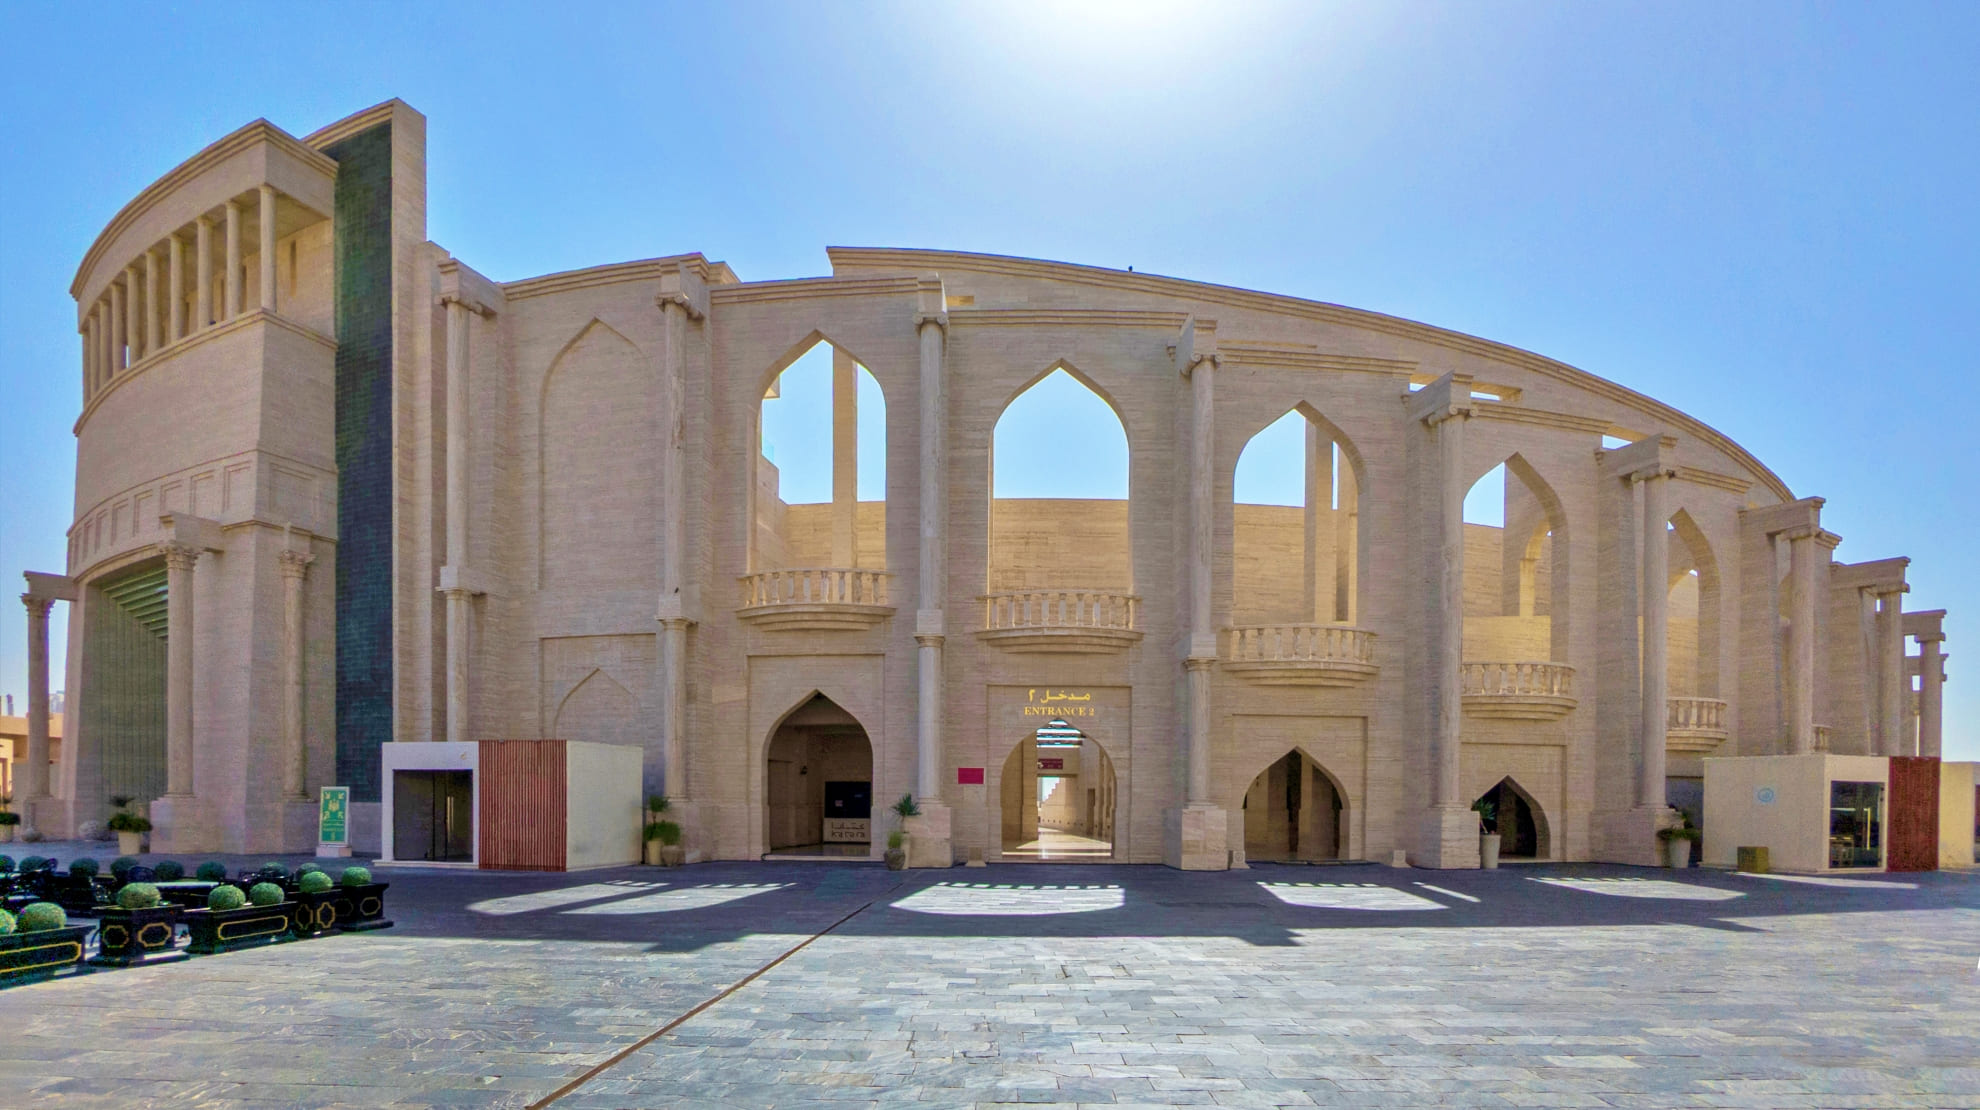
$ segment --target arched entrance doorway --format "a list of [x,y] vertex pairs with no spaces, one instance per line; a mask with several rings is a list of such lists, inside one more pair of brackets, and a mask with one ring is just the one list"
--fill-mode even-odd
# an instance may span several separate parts
[[1543,809],[1509,775],[1475,799],[1473,808],[1479,811],[1485,827],[1494,829],[1501,834],[1500,859],[1546,860],[1552,858],[1549,832]]
[[1001,777],[1002,853],[1006,860],[1103,860],[1113,858],[1116,781],[1112,761],[1098,743],[1062,720],[1054,719],[1016,745],[1005,763]]
[[1243,799],[1245,858],[1250,861],[1311,862],[1341,859],[1345,845],[1343,792],[1323,767],[1296,748],[1274,762],[1255,777]]
[[775,729],[766,751],[765,844],[772,853],[863,856],[870,855],[874,831],[872,799],[872,754],[868,735],[857,719],[822,694],[817,694],[789,714]]

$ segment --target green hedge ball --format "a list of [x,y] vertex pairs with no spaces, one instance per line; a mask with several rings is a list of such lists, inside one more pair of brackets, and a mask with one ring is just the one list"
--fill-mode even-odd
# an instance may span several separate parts
[[312,894],[325,892],[331,889],[333,884],[328,874],[321,871],[312,871],[302,875],[298,882],[298,886],[301,891]]
[[113,876],[120,880],[133,868],[140,865],[141,861],[137,857],[131,856],[120,856],[115,859],[110,866],[110,870]]
[[270,906],[277,905],[284,901],[284,893],[281,887],[273,883],[263,882],[254,884],[248,892],[248,898],[251,903],[257,906]]
[[185,869],[183,865],[175,861],[167,860],[157,864],[154,869],[157,879],[163,881],[175,881],[182,880],[185,875]]
[[96,877],[100,872],[100,866],[97,860],[86,857],[74,859],[68,869],[70,875],[75,876]]
[[117,905],[126,910],[143,910],[157,907],[161,901],[161,896],[157,887],[150,883],[139,882],[127,884],[117,892]]
[[0,909],[0,936],[12,935],[16,930],[17,924],[15,916],[4,909]]
[[207,861],[202,863],[196,868],[195,876],[199,881],[216,882],[224,882],[227,878],[227,869],[224,865],[216,861]]
[[361,866],[351,866],[344,869],[341,876],[341,884],[345,886],[365,886],[372,884],[372,876],[368,869]]
[[65,927],[67,923],[66,913],[61,907],[52,903],[38,902],[27,906],[19,913],[17,924],[21,932],[34,932],[58,929]]
[[223,884],[215,887],[208,895],[208,909],[216,911],[226,911],[240,909],[246,904],[246,897],[239,888],[230,884]]
[[5,874],[14,872],[15,868],[15,862],[12,857],[4,855],[0,855],[0,874]]

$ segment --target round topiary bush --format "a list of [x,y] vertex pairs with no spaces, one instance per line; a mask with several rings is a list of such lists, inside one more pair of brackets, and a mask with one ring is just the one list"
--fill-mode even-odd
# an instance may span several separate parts
[[287,868],[279,862],[271,861],[264,863],[258,872],[261,877],[277,881],[290,878],[290,874]]
[[364,886],[373,883],[370,871],[362,866],[351,866],[345,868],[341,877],[341,883],[345,886]]
[[246,904],[246,897],[239,888],[230,884],[217,885],[208,895],[208,909],[216,911],[226,911],[239,909]]
[[185,875],[185,867],[177,861],[167,860],[159,862],[155,867],[154,871],[157,879],[161,881],[177,881],[183,879]]
[[12,935],[16,930],[17,925],[15,916],[4,909],[0,909],[0,936]]
[[14,872],[15,868],[15,862],[12,857],[5,855],[0,855],[0,874],[5,874]]
[[63,928],[67,925],[66,913],[60,906],[45,902],[37,902],[27,906],[18,914],[17,925],[20,932],[36,932]]
[[20,871],[29,872],[37,870],[47,862],[45,858],[37,855],[30,855],[22,859],[19,864]]
[[73,876],[94,877],[100,873],[100,866],[97,860],[87,857],[73,859],[69,868],[69,874]]
[[280,886],[273,883],[262,882],[254,884],[248,892],[248,901],[257,906],[267,906],[278,905],[284,901],[284,893]]
[[199,881],[214,882],[223,882],[228,878],[226,866],[216,861],[206,861],[197,866],[195,876]]
[[313,872],[321,872],[325,871],[324,867],[312,861],[306,862],[298,866],[295,873],[298,880],[305,874]]
[[133,868],[140,865],[141,861],[135,856],[118,856],[110,866],[110,873],[121,882],[127,874]]
[[157,887],[150,883],[138,882],[127,884],[118,891],[116,898],[118,906],[126,910],[143,910],[157,907],[161,901],[161,896]]
[[313,871],[302,874],[298,881],[298,887],[302,892],[315,894],[329,891],[334,886],[328,874],[321,871]]

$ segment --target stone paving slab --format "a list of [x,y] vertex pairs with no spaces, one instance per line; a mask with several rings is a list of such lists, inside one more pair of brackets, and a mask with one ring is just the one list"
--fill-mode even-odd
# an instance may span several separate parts
[[393,870],[387,907],[398,928],[0,990],[0,1106],[525,1106],[551,1095],[808,940],[801,950],[556,1101],[558,1109],[631,1106],[1756,1106],[1980,1106],[1980,878],[1968,873],[1897,877],[1845,887],[1775,882],[1728,874],[1567,865],[1457,874],[1340,866],[1189,875],[1150,867],[1014,866],[898,874],[859,864],[717,864],[557,876]]

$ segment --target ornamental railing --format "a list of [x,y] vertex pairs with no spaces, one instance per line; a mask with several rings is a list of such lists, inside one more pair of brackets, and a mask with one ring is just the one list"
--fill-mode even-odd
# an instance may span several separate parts
[[740,607],[751,609],[772,606],[797,605],[850,605],[887,606],[887,572],[846,568],[792,568],[757,573],[741,578],[743,596]]
[[1465,696],[1496,696],[1562,698],[1572,699],[1574,670],[1570,665],[1548,662],[1464,662],[1460,667],[1461,694]]
[[1727,704],[1724,700],[1687,697],[1672,697],[1667,700],[1667,730],[1673,732],[1718,733],[1723,734],[1726,730],[1725,719]]
[[1080,590],[1040,590],[1001,593],[983,596],[983,631],[990,632],[1043,630],[1089,630],[1107,632],[1139,632],[1141,599],[1135,595],[1104,591]]
[[1226,630],[1225,658],[1231,663],[1373,663],[1375,634],[1371,631],[1347,626],[1315,624],[1234,626]]

